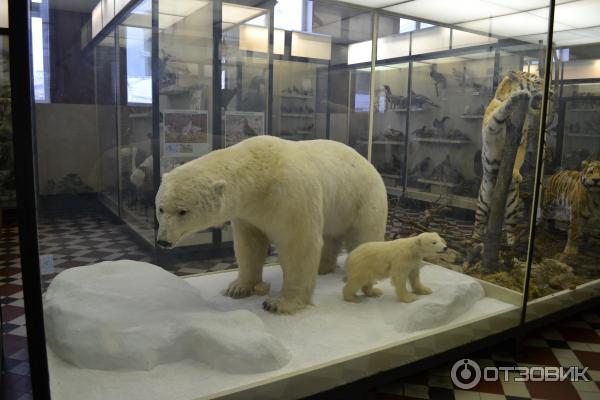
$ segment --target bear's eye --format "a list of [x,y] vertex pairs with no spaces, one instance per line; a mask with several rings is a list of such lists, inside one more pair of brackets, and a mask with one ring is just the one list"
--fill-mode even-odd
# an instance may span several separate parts
[[434,240],[433,245],[436,245],[438,243],[435,241]]
[[187,211],[185,210],[181,210],[177,213],[181,216],[182,216],[186,215]]
[[165,212],[164,211],[162,207],[158,209],[160,210],[159,211],[161,214]]

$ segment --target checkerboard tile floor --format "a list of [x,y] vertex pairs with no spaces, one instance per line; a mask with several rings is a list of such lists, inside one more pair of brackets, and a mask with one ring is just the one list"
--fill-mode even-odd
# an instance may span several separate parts
[[[516,356],[502,346],[469,356],[483,366],[520,366],[539,365],[588,366],[590,382],[569,383],[507,382],[482,383],[470,391],[459,390],[452,384],[449,373],[451,365],[441,366],[432,370],[402,379],[395,383],[378,389],[373,395],[376,399],[514,399],[600,399],[600,315],[597,311],[580,315],[533,334],[523,344],[522,352]],[[67,217],[56,217],[41,223],[39,235],[41,253],[52,254],[56,273],[71,267],[111,259],[132,259],[149,262],[151,256],[133,242],[122,229],[99,214],[86,213]],[[25,400],[31,398],[22,286],[17,226],[2,226],[0,230],[0,299],[3,321],[3,338],[6,370],[0,392],[5,400]],[[178,264],[168,269],[178,275],[235,268],[234,260],[230,258]],[[402,219],[393,218],[387,230],[403,229],[394,222]],[[45,288],[55,275],[44,275],[43,281]]]

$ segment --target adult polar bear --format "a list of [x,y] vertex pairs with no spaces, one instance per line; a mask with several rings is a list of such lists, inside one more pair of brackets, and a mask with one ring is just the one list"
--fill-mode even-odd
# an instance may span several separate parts
[[387,197],[383,181],[373,166],[352,148],[337,142],[326,140],[294,142],[270,136],[260,136],[245,140],[229,148],[218,150],[178,167],[164,175],[156,199],[157,216],[159,223],[158,244],[164,247],[172,247],[184,236],[210,227],[219,226],[228,221],[232,222],[235,253],[239,267],[239,276],[225,291],[226,295],[235,298],[248,297],[263,286],[262,270],[270,242],[276,244],[283,273],[283,285],[279,294],[266,300],[263,304],[264,309],[277,313],[293,313],[310,303],[317,274],[330,272],[335,267],[337,256],[343,245],[350,251],[362,243],[384,240],[387,214]]

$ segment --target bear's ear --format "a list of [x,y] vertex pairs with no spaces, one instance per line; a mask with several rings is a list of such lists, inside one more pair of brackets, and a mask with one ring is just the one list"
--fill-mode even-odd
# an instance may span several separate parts
[[213,191],[217,197],[221,197],[223,194],[227,185],[225,181],[223,180],[218,180],[214,182],[212,186]]
[[164,180],[166,176],[167,178],[168,174],[169,173],[163,173],[161,178],[163,179],[161,180]]
[[422,240],[419,234],[416,238],[416,242],[417,246],[421,246],[422,244]]

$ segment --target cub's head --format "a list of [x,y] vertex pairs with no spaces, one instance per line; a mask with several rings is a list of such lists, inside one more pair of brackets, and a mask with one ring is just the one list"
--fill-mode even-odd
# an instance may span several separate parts
[[447,246],[445,240],[439,236],[439,234],[432,232],[425,232],[427,233],[422,233],[417,236],[417,244],[421,253],[423,257],[431,257],[437,254],[443,253],[447,250]]
[[600,161],[582,161],[581,181],[582,185],[588,190],[593,191],[600,191]]
[[200,174],[192,168],[188,168],[184,165],[173,170],[169,174],[164,174],[155,200],[156,214],[159,224],[157,242],[161,247],[170,248],[175,246],[183,237],[224,223],[223,216],[223,199],[226,188],[226,182],[222,180],[214,180]]

